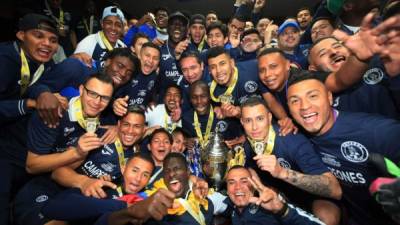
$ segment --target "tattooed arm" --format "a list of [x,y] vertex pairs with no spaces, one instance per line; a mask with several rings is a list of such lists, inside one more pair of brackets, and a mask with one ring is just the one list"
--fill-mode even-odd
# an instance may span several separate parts
[[337,199],[341,199],[342,191],[339,183],[331,172],[327,172],[320,175],[309,175],[305,174],[289,169],[281,167],[275,155],[262,155],[252,158],[257,161],[257,165],[261,170],[269,172],[273,177],[283,180],[301,189],[316,195]]

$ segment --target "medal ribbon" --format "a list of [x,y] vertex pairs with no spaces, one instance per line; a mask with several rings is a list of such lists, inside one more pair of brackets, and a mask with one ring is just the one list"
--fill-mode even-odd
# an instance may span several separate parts
[[205,35],[204,35],[202,40],[199,44],[197,48],[200,53],[203,49],[206,41],[205,39]]
[[[179,202],[187,211],[200,225],[206,225],[205,220],[205,218],[203,214],[200,209],[200,208],[198,209],[198,213],[196,213],[191,204],[185,199],[179,198],[178,200]],[[197,206],[199,207],[201,206]]]
[[165,110],[164,116],[165,128],[169,131],[167,132],[172,133],[172,131],[176,128],[177,124],[171,120],[171,122],[170,124],[168,120],[169,116]]
[[103,31],[101,31],[99,32],[100,38],[101,40],[107,49],[108,51],[112,51],[113,49],[113,47],[110,43],[105,36]]
[[[238,71],[236,67],[234,69],[234,73],[231,81],[227,89],[223,95],[231,95],[235,87],[238,80]],[[214,92],[217,85],[218,84],[214,81],[216,80],[212,80],[210,87],[210,93],[211,99],[215,102],[220,102],[220,97],[218,97],[218,98],[214,96]]]
[[[78,124],[83,128],[86,130],[87,126],[87,121],[84,117],[83,114],[82,105],[80,97],[79,97],[75,99],[70,100],[73,101],[71,105],[69,110],[73,110],[70,112],[72,112],[77,120]],[[96,121],[98,125],[99,123],[98,118],[96,118]]]
[[200,123],[196,111],[194,113],[194,126],[196,133],[197,136],[202,147],[204,147],[207,142],[210,135],[213,122],[214,118],[214,113],[213,108],[210,104],[210,108],[209,115],[206,127],[206,131],[204,136],[204,138],[200,127]]
[[23,95],[28,87],[29,86],[35,83],[40,77],[43,73],[44,71],[44,65],[42,64],[39,66],[35,73],[31,82],[30,81],[30,70],[28,62],[23,49],[21,48],[20,52],[21,64],[21,71],[20,69],[21,75],[21,89],[20,94]]
[[88,35],[92,34],[93,30],[93,26],[94,16],[92,16],[94,15],[90,16],[90,20],[89,25],[88,27],[87,20],[84,18],[83,20],[84,26],[88,34]]
[[114,143],[115,146],[118,154],[118,159],[121,171],[125,166],[126,164],[125,156],[124,155],[124,151],[123,147],[119,138],[118,137]]
[[[276,134],[273,128],[272,124],[270,124],[269,127],[268,137],[267,142],[267,146],[264,147],[264,151],[263,154],[266,155],[270,155],[272,152],[274,147],[275,137],[276,139]],[[254,151],[255,149],[255,145],[256,141],[249,138],[248,139],[253,149]],[[257,155],[257,152],[256,153]]]

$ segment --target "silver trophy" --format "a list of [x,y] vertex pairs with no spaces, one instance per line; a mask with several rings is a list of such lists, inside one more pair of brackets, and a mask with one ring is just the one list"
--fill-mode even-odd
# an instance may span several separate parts
[[207,144],[200,154],[203,173],[216,191],[220,190],[226,172],[228,160],[228,154],[229,150],[224,141],[221,134],[217,132],[212,132],[210,136],[209,140]]

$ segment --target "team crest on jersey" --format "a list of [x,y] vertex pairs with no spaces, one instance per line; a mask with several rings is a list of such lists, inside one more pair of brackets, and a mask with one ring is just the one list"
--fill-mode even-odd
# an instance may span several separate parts
[[48,196],[46,195],[41,195],[37,197],[35,201],[38,203],[44,202],[48,200]]
[[379,68],[372,68],[365,72],[363,79],[365,83],[370,85],[374,85],[378,83],[382,80],[384,76],[384,72]]
[[227,130],[228,126],[227,122],[223,121],[219,121],[218,123],[217,121],[216,128],[218,131],[219,132],[225,132]]
[[74,131],[75,131],[75,127],[69,127],[71,128],[65,127],[64,130],[64,137],[68,136],[70,134]]
[[66,144],[66,146],[70,146],[75,144],[78,140],[78,137],[71,137],[69,138],[68,139],[68,140]]
[[361,144],[357,142],[353,141],[347,141],[341,144],[341,152],[344,157],[349,161],[356,163],[358,163],[365,162],[368,158],[369,154],[367,149]]
[[248,93],[252,93],[256,91],[258,87],[257,83],[254,81],[247,81],[245,84],[245,89]]
[[250,214],[256,214],[258,212],[259,208],[259,206],[255,204],[250,204],[249,209]]
[[137,86],[137,85],[139,81],[137,80],[132,80],[131,83],[131,87],[133,87]]
[[154,87],[154,82],[155,84],[154,80],[151,80],[148,84],[148,85],[147,89],[150,90]]
[[292,168],[291,167],[290,163],[283,158],[278,158],[277,161],[278,159],[278,163],[279,163],[281,167],[288,169]]
[[146,90],[139,90],[138,92],[138,96],[144,97],[145,95],[146,97]]

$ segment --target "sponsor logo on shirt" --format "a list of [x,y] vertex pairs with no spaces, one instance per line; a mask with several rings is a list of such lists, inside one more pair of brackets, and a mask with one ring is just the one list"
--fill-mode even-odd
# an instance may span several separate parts
[[339,167],[341,166],[341,163],[338,161],[336,156],[322,152],[321,151],[322,158],[321,158],[324,163],[332,166]]
[[104,145],[104,146],[101,152],[103,155],[110,155],[114,153],[114,150],[112,148],[111,149],[109,145]]
[[367,149],[361,144],[357,142],[353,141],[347,141],[341,144],[341,152],[342,154],[348,161],[356,163],[360,163],[365,162],[368,158],[369,155]]
[[281,167],[288,169],[292,168],[291,167],[290,163],[283,158],[278,158],[277,161],[278,159],[278,163],[279,163]]
[[144,97],[145,95],[146,97],[146,90],[139,90],[138,92],[138,96]]
[[41,195],[37,197],[35,201],[38,203],[44,202],[48,200],[48,196],[46,195]]
[[374,85],[378,83],[382,80],[384,76],[384,72],[379,68],[372,68],[365,72],[363,79],[365,83],[370,85]]
[[132,105],[139,105],[143,104],[144,100],[143,98],[138,98],[134,99],[130,99],[129,101],[129,105],[131,106]]
[[218,123],[217,121],[216,128],[218,131],[219,132],[225,132],[227,130],[228,126],[227,122],[223,121],[219,121]]
[[178,71],[176,70],[169,70],[165,71],[166,78],[167,77],[176,77],[180,75]]
[[252,93],[256,91],[258,87],[257,83],[254,81],[247,81],[245,84],[245,89],[248,93]]
[[113,164],[109,162],[101,164],[101,168],[107,172],[110,173],[113,171],[116,166],[116,165]]
[[338,180],[354,184],[365,184],[366,182],[365,178],[364,178],[362,173],[359,172],[347,171],[340,170],[328,167],[328,168]]
[[131,83],[131,87],[133,87],[137,86],[138,82],[138,80],[132,80]]
[[93,163],[93,161],[87,161],[83,166],[83,170],[88,176],[93,177],[99,178],[100,177],[107,174],[104,172]]
[[150,90],[154,87],[154,85],[155,81],[153,80],[151,80],[148,84],[148,85],[147,89]]
[[171,56],[168,54],[162,54],[162,60],[166,60],[170,58]]
[[70,146],[75,144],[78,140],[78,137],[71,137],[69,138],[68,139],[68,140],[66,144],[66,146]]
[[75,131],[75,127],[69,127],[71,128],[65,127],[64,130],[64,137],[68,136],[68,135],[74,131]]

